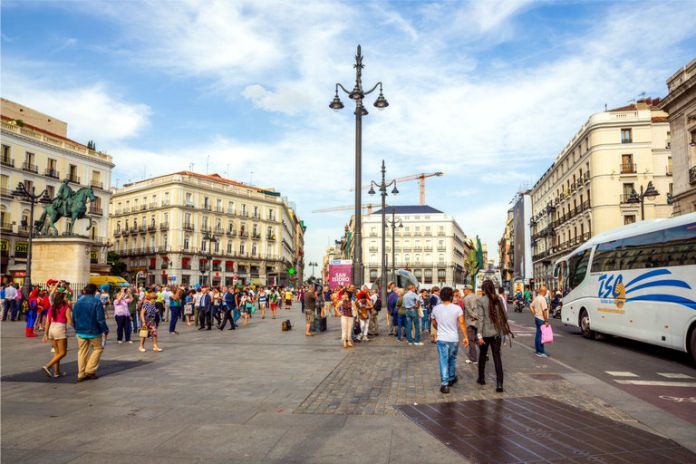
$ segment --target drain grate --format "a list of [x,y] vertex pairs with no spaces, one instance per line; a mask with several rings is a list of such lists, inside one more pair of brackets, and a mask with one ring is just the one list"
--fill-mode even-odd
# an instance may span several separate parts
[[506,464],[527,463],[621,463],[631,464],[663,462],[676,463],[696,463],[696,455],[670,440],[551,399],[539,397],[484,400],[396,406],[402,413],[442,442],[474,463]]
[[[66,372],[66,376],[56,379],[49,379],[40,368],[14,374],[3,376],[1,380],[4,382],[37,382],[44,383],[48,382],[65,383],[77,383],[77,361],[61,363],[61,370]],[[106,360],[105,360],[101,360],[97,373],[100,377],[106,376],[130,369],[150,364],[149,361]]]

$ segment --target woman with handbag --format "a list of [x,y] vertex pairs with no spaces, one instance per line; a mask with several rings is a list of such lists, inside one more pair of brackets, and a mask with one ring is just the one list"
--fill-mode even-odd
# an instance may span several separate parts
[[184,301],[184,319],[188,327],[192,326],[193,308],[194,299],[195,291],[191,289],[187,294]]
[[114,315],[117,325],[117,340],[118,344],[122,344],[125,336],[125,341],[132,344],[131,337],[131,317],[128,305],[132,300],[132,298],[125,288],[121,288],[117,294],[113,304],[114,306]]
[[[48,311],[46,325],[43,340],[44,342],[51,341],[53,348],[54,355],[50,362],[41,368],[48,377],[58,378],[66,374],[60,371],[60,362],[65,356],[67,352],[67,326],[72,324],[71,311],[69,303],[66,297],[68,295],[63,291],[59,291],[54,294],[53,303]],[[54,370],[53,376],[50,371],[52,366]]]
[[496,392],[503,392],[503,371],[501,355],[501,346],[503,337],[512,337],[508,322],[506,313],[492,281],[487,279],[483,281],[481,288],[483,295],[477,299],[475,308],[476,318],[474,322],[477,329],[477,341],[480,347],[477,384],[485,385],[485,368],[489,347],[491,348],[496,374]]
[[164,351],[158,346],[157,339],[157,328],[159,320],[159,311],[157,305],[155,304],[156,296],[154,292],[151,291],[147,293],[140,312],[141,329],[139,330],[140,344],[139,351],[145,352],[145,341],[148,337],[152,337],[153,341],[153,351],[159,352]]
[[353,347],[352,338],[354,316],[356,312],[355,303],[351,300],[351,296],[349,292],[345,291],[340,300],[338,300],[337,308],[341,316],[341,329],[342,333],[341,338],[344,348],[348,348]]

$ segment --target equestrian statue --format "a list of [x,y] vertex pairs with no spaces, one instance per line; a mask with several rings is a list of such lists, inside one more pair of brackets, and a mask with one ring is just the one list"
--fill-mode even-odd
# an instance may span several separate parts
[[55,225],[58,220],[65,217],[68,222],[68,229],[67,234],[72,235],[74,230],[75,222],[79,219],[86,218],[89,222],[87,230],[92,228],[92,220],[86,216],[87,208],[87,203],[92,202],[96,200],[92,187],[83,187],[74,192],[70,187],[67,178],[62,183],[55,197],[50,204],[45,207],[41,216],[35,224],[38,234],[43,235],[59,235],[58,231]]

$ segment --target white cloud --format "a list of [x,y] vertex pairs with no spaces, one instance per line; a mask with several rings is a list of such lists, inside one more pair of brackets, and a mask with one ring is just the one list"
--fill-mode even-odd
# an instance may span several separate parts
[[3,71],[2,78],[3,93],[4,97],[60,119],[68,123],[69,136],[78,141],[84,143],[91,139],[95,140],[100,147],[107,148],[109,144],[134,137],[146,128],[151,111],[147,105],[140,103],[134,103],[123,100],[109,90],[107,85],[99,82],[71,88],[57,88],[50,80],[34,79],[23,74],[10,71]]

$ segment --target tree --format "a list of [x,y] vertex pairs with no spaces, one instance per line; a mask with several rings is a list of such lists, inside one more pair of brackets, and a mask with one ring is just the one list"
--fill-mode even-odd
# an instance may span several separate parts
[[474,280],[477,273],[479,269],[478,264],[477,250],[471,248],[468,253],[467,260],[468,279],[470,284],[474,286]]
[[109,251],[107,255],[107,262],[111,267],[111,274],[115,276],[122,276],[125,271],[126,271],[127,267],[126,263],[122,262],[119,254],[113,251]]

